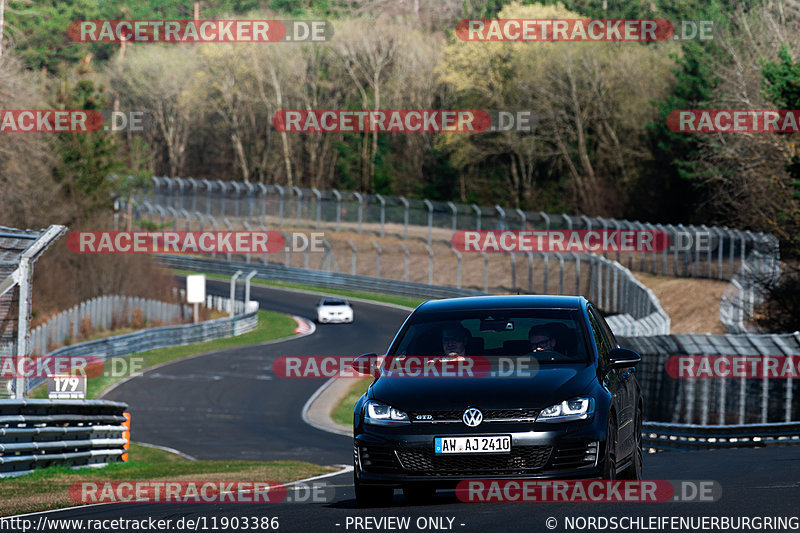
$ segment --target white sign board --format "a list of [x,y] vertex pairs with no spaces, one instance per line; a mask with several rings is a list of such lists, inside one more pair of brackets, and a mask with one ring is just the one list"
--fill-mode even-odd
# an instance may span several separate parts
[[188,303],[201,303],[205,302],[206,296],[206,282],[205,275],[187,275],[186,280],[186,295]]
[[87,388],[87,380],[85,375],[48,375],[48,399],[72,399],[81,400],[85,399]]

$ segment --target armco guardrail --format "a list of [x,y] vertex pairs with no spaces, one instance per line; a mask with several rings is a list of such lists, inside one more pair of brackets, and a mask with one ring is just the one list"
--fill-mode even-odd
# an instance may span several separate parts
[[77,466],[100,465],[121,460],[127,441],[123,434],[129,429],[122,424],[127,420],[123,414],[127,409],[126,403],[106,401],[0,400],[0,477],[24,474],[37,468],[55,465]]
[[[381,237],[390,232],[404,238],[419,238],[431,244],[435,231],[449,241],[448,231],[491,229],[659,230],[670,234],[671,250],[648,254],[626,254],[627,268],[672,276],[684,276],[731,279],[752,249],[779,258],[778,240],[773,235],[718,227],[651,224],[632,221],[530,211],[492,206],[480,206],[347,191],[310,189],[243,182],[184,178],[152,177],[152,189],[142,191],[134,202],[137,208],[146,207],[150,222],[156,214],[163,226],[170,218],[176,230],[179,218],[238,220],[281,226],[289,225],[362,232],[364,226]],[[624,263],[620,254],[616,253],[616,262]]]
[[[239,335],[254,330],[258,323],[258,302],[250,302],[245,306],[240,302],[235,303],[240,304],[233,309],[242,312],[232,317],[219,318],[194,324],[186,324],[153,328],[143,330],[128,334],[109,337],[63,347],[50,353],[45,357],[72,357],[89,356],[103,360],[169,346],[175,346],[200,342],[231,336]],[[38,377],[27,380],[26,393],[47,381],[46,377]],[[219,306],[224,299],[216,297],[208,299],[209,303],[215,303]]]
[[[52,345],[59,346],[69,339],[78,339],[84,320],[93,329],[111,329],[114,323],[130,324],[137,318],[148,322],[157,321],[163,324],[181,322],[191,318],[191,306],[137,297],[112,295],[105,295],[85,301],[53,316],[46,323],[42,324],[31,331],[29,344],[34,353],[46,354]],[[136,309],[140,310],[140,316],[136,317]]]
[[709,426],[682,424],[673,424],[646,422],[643,426],[643,444],[645,448],[660,450],[683,450],[725,448],[758,447],[772,445],[781,445],[800,444],[800,422],[764,424]]
[[[404,281],[374,278],[366,276],[304,269],[279,265],[237,262],[173,255],[157,255],[158,259],[163,265],[173,268],[227,275],[231,275],[238,270],[255,270],[259,279],[299,283],[328,288],[338,288],[379,292],[387,294],[425,298],[442,298],[485,295],[482,291]],[[584,259],[591,271],[589,295],[598,305],[610,312],[624,312],[630,315],[628,320],[619,323],[620,334],[633,335],[649,335],[669,333],[669,318],[652,292],[635,279],[626,269],[617,263],[598,256],[590,256]]]
[[764,300],[762,292],[764,286],[777,280],[780,275],[779,263],[774,256],[762,254],[754,249],[748,256],[746,261],[731,280],[729,285],[722,297],[720,303],[719,314],[720,320],[726,327],[728,333],[757,333],[759,328],[752,326],[754,310]]
[[800,356],[800,331],[792,334],[738,335],[684,334],[619,338],[620,344],[641,354],[643,359],[636,368],[636,374],[644,395],[647,420],[671,424],[728,425],[763,424],[777,422],[794,422],[800,418],[800,379],[794,379],[790,376],[781,378],[703,378],[671,377],[666,370],[669,357],[685,355],[709,357],[710,368],[715,368],[713,358],[725,356],[746,356],[750,359],[771,358],[777,369],[784,369],[786,363],[793,364],[789,356]]

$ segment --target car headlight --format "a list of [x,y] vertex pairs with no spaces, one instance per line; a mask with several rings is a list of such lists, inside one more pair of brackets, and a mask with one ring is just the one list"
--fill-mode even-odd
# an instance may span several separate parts
[[560,422],[582,420],[590,418],[594,412],[594,398],[582,397],[567,400],[551,406],[541,411],[536,420],[538,422]]
[[376,425],[392,426],[397,425],[409,424],[410,422],[408,415],[402,411],[377,401],[370,400],[365,403],[364,410],[365,414],[364,421],[371,424]]

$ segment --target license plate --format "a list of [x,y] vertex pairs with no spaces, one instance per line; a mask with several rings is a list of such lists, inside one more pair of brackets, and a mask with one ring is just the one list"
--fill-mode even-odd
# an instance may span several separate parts
[[499,436],[454,437],[435,437],[434,448],[435,454],[485,453],[509,453],[511,449],[511,437],[507,435]]

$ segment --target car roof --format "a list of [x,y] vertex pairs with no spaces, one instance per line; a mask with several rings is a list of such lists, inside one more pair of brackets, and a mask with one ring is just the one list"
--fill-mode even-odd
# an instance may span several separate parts
[[492,295],[443,299],[426,301],[417,308],[417,313],[494,309],[546,309],[550,308],[573,309],[583,309],[588,302],[583,296],[530,295]]

